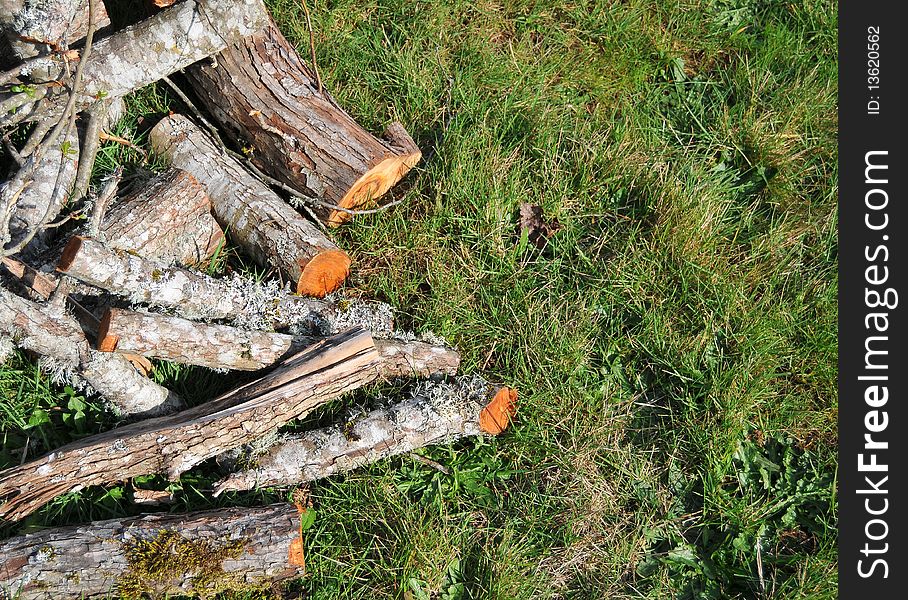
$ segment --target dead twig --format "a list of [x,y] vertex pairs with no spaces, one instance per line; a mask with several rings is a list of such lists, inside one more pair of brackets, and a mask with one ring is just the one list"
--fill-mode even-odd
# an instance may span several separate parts
[[311,19],[306,0],[302,0],[302,4],[306,19],[309,36],[309,41],[312,64],[316,79],[318,88],[318,92],[321,96],[323,93],[323,88],[316,59],[316,55],[314,35]]

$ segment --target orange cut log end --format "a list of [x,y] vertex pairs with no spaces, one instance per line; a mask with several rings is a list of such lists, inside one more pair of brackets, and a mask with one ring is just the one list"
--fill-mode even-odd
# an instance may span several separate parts
[[483,432],[493,435],[497,435],[503,432],[509,425],[511,419],[516,413],[518,395],[516,390],[508,387],[502,387],[496,394],[490,403],[480,412],[479,419],[480,427]]
[[[386,193],[399,181],[419,162],[421,155],[418,149],[412,152],[401,155],[395,155],[385,159],[362,176],[347,192],[337,205],[350,210],[355,210],[365,206],[375,201]],[[326,223],[333,228],[351,218],[351,214],[343,211],[333,210]]]
[[73,236],[65,246],[63,250],[56,269],[58,271],[64,273],[70,268],[81,247],[84,238],[81,236]]
[[301,275],[297,283],[296,294],[321,298],[338,289],[349,274],[351,263],[349,256],[345,252],[338,250],[330,250],[320,254],[311,260],[303,267]]
[[119,337],[115,335],[111,335],[109,332],[111,321],[113,317],[114,309],[108,309],[101,320],[98,328],[97,349],[102,352],[114,352],[119,342]]

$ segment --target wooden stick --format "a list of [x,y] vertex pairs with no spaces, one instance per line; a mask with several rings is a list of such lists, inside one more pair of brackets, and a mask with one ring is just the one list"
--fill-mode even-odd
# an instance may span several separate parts
[[151,130],[150,139],[153,148],[169,158],[173,165],[189,171],[205,186],[211,198],[215,216],[231,238],[244,248],[260,265],[277,267],[290,278],[298,294],[322,297],[337,289],[349,273],[350,259],[330,239],[230,157],[222,154],[204,132],[182,116],[174,115],[165,118]]
[[416,386],[412,398],[390,406],[365,413],[348,422],[302,433],[286,435],[280,442],[260,455],[247,457],[256,466],[233,474],[214,485],[214,494],[270,486],[288,486],[311,481],[351,470],[396,455],[434,444],[445,444],[464,437],[499,433],[507,427],[507,421],[496,431],[487,431],[481,426],[480,415],[489,405],[505,403],[511,417],[516,405],[517,392],[510,388],[491,386],[480,377],[463,377],[451,383],[426,381]]
[[119,351],[186,364],[200,365],[215,369],[246,370],[256,370],[274,364],[293,350],[298,350],[306,343],[302,340],[297,340],[291,335],[244,330],[224,325],[198,323],[177,317],[136,312],[114,308],[107,310],[101,320],[97,349],[103,352]]
[[178,396],[140,374],[124,356],[94,352],[80,326],[69,315],[46,304],[38,304],[19,297],[0,287],[0,332],[12,338],[18,346],[35,352],[52,360],[51,366],[61,375],[76,374],[111,403],[119,414],[136,418],[164,414],[182,407],[184,403]]
[[20,600],[42,600],[50,596],[60,600],[116,596],[133,598],[183,596],[213,597],[217,592],[240,591],[301,575],[303,571],[290,560],[290,546],[299,536],[298,510],[291,504],[274,504],[269,506],[229,508],[184,514],[160,513],[44,530],[15,537],[0,543],[0,588]]
[[[337,324],[347,322],[344,311],[331,302],[287,294],[278,285],[261,285],[239,277],[226,280],[217,279],[192,270],[169,266],[128,253],[113,251],[97,240],[77,236],[71,239],[62,254],[56,270],[86,283],[128,298],[134,302],[169,309],[186,318],[208,320],[229,319],[242,328],[266,330],[291,325],[296,329],[308,329],[322,336],[338,332]],[[374,303],[374,315],[377,326],[368,325],[378,336],[392,328],[389,307],[380,303]],[[386,323],[379,323],[382,311],[387,313]]]
[[186,265],[198,264],[210,257],[224,242],[224,234],[211,213],[211,202],[204,188],[190,173],[177,169],[172,169],[154,178],[139,190],[116,203],[107,213],[101,227],[101,236],[110,247],[127,251],[168,264],[176,263]]
[[323,341],[291,357],[270,373],[214,400],[172,415],[138,422],[79,440],[23,465],[0,472],[0,517],[15,520],[23,518],[57,495],[144,474],[163,473],[171,480],[201,462],[262,435],[338,396],[373,381],[378,358],[370,334],[362,330],[352,330]]
[[[177,317],[137,312],[120,309],[108,309],[101,321],[97,348],[103,352],[123,352],[188,364],[200,365],[215,369],[256,370],[270,366],[292,351],[313,343],[314,339],[284,334],[245,330],[229,326],[199,323]],[[459,354],[451,348],[432,345],[424,342],[389,339],[374,341],[380,360],[378,378],[387,380],[406,377],[426,377],[436,374],[455,375],[460,361]]]
[[262,31],[230,44],[218,57],[215,65],[200,63],[187,69],[187,74],[203,104],[225,130],[254,147],[253,161],[258,168],[316,201],[311,210],[325,223],[336,226],[350,217],[350,213],[330,206],[352,209],[374,202],[391,188],[420,160],[421,152],[402,125],[394,123],[386,131],[384,140],[379,140],[366,131],[327,94],[322,93],[319,78],[301,59],[292,45],[282,35],[272,20]]

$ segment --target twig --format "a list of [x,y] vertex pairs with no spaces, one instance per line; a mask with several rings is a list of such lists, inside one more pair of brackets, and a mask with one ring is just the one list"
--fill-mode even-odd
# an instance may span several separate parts
[[403,199],[393,201],[373,209],[351,209],[343,207],[306,195],[276,179],[265,174],[259,169],[246,157],[236,152],[227,149],[228,154],[240,161],[252,171],[257,176],[266,183],[282,190],[288,193],[295,198],[306,203],[346,213],[352,215],[365,215],[378,213],[386,210],[403,202]]
[[123,166],[118,166],[107,180],[93,207],[88,226],[88,235],[95,238],[99,236],[102,221],[107,208],[112,200],[116,195],[119,183],[122,177],[123,170]]
[[3,147],[16,164],[20,167],[23,165],[23,158],[19,152],[16,149],[9,138],[9,134],[5,134],[2,138]]
[[116,143],[127,147],[135,151],[141,155],[143,159],[143,162],[147,162],[148,156],[146,151],[125,138],[108,133],[103,130],[99,132],[99,139],[102,141],[107,141]]
[[34,152],[46,135],[54,125],[54,121],[48,120],[40,120],[37,124],[27,140],[20,153],[24,157],[28,157]]
[[[36,158],[41,156],[46,149],[54,145],[62,135],[65,140],[75,123],[75,114],[74,109],[80,86],[85,65],[91,52],[96,25],[95,13],[97,0],[88,0],[89,20],[82,57],[77,67],[68,101],[59,121],[48,136],[35,150]],[[66,194],[66,189],[61,192],[59,182],[60,175],[63,169],[61,168],[57,175],[57,183],[54,190],[54,196],[48,204],[47,209],[39,224],[31,229],[20,241],[11,248],[2,250],[2,256],[10,256],[17,253],[30,243],[46,223],[52,218],[50,214],[56,204],[56,196],[61,193]],[[30,177],[39,161],[35,159],[32,163],[31,172],[26,174],[26,179]],[[11,213],[10,207],[7,208],[7,214]]]
[[450,475],[450,470],[443,465],[435,461],[428,458],[415,453],[416,452],[410,452],[410,456],[416,461],[433,468],[446,475]]
[[201,112],[179,87],[169,79],[170,78],[166,76],[161,78],[172,90],[185,105],[191,110],[213,137],[213,141],[225,151],[226,148],[221,140],[218,130],[207,120]]
[[[41,100],[47,92],[47,86],[39,86],[32,90],[17,93],[0,102],[0,115],[3,115],[0,121],[0,126],[14,125],[21,121],[27,113],[26,110],[17,110],[28,104]],[[16,111],[11,115],[9,115],[10,111]]]
[[34,65],[45,61],[54,60],[73,59],[78,58],[78,51],[74,50],[67,50],[57,49],[52,51],[50,55],[40,55],[24,59],[14,67],[0,74],[0,85],[4,85],[14,80],[25,70],[31,69]]
[[316,55],[314,35],[309,11],[307,5],[306,0],[302,0],[302,4],[306,18],[309,35],[309,40],[312,64],[318,86],[318,91],[319,95],[323,95],[323,88],[316,59]]
[[92,170],[100,145],[99,135],[102,116],[109,106],[109,102],[105,101],[94,106],[88,113],[88,122],[82,137],[83,147],[78,160],[77,174],[72,193],[72,199],[82,199],[88,192]]

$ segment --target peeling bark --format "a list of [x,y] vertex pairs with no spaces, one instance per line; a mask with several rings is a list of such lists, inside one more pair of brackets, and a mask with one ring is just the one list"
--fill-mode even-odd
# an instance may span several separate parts
[[[104,597],[130,592],[147,593],[155,597],[192,595],[211,596],[214,591],[242,590],[301,575],[303,571],[289,560],[291,543],[300,536],[298,510],[289,504],[274,504],[269,506],[248,508],[230,508],[177,515],[163,513],[131,518],[115,519],[40,531],[15,537],[0,543],[0,589],[7,590],[20,600],[70,599]],[[203,554],[204,562],[194,566],[186,565],[188,554]],[[188,568],[183,572],[168,568],[176,565]],[[152,550],[156,542],[161,550]]]
[[374,380],[375,365],[379,359],[369,334],[361,330],[352,330],[319,343],[289,358],[271,372],[216,399],[173,415],[138,422],[79,440],[23,465],[0,472],[0,517],[12,520],[21,519],[58,495],[143,474],[162,473],[172,480],[202,461],[261,436],[295,418],[303,416],[321,404]]
[[177,169],[173,169],[153,179],[136,192],[121,200],[106,213],[101,228],[101,237],[112,248],[130,251],[142,256],[168,264],[177,263],[187,265],[198,264],[209,258],[224,241],[224,234],[211,213],[211,203],[204,188],[190,173]]
[[[401,124],[395,123],[385,132],[386,141],[375,138],[339,107],[331,96],[321,91],[317,78],[271,20],[261,32],[232,43],[218,55],[215,65],[200,63],[188,69],[187,74],[197,95],[222,127],[254,148],[252,158],[258,168],[301,192],[333,205],[354,209],[381,197],[421,159],[421,152]],[[336,226],[350,217],[349,213],[313,205],[312,210],[324,222]]]
[[423,382],[417,386],[411,399],[362,414],[345,423],[297,434],[289,434],[261,455],[247,458],[256,466],[233,474],[214,485],[214,494],[270,486],[288,486],[315,480],[351,470],[396,455],[434,444],[446,444],[465,437],[482,435],[484,431],[480,425],[480,414],[492,398],[502,394],[517,396],[511,388],[490,386],[481,377],[460,378],[453,383],[437,382]]
[[349,273],[350,258],[324,234],[234,160],[221,152],[202,130],[180,114],[165,118],[151,130],[150,139],[152,147],[169,158],[173,165],[192,173],[206,188],[211,199],[215,216],[230,237],[246,250],[259,265],[277,267],[290,278],[298,294],[322,297],[338,288]]
[[140,374],[124,356],[97,352],[93,350],[79,325],[71,316],[46,304],[38,304],[19,297],[0,287],[0,333],[9,336],[19,347],[33,351],[52,360],[55,368],[62,373],[77,375],[105,398],[120,415],[139,418],[164,414],[181,408],[184,404],[178,396]]

